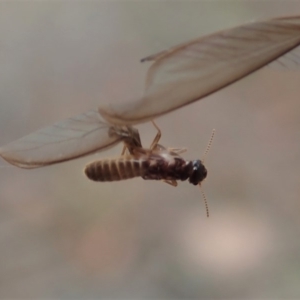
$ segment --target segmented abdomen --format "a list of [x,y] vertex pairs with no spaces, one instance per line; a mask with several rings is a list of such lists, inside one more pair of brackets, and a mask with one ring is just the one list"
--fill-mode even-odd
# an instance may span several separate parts
[[122,157],[124,158],[112,159],[106,159],[90,163],[86,166],[85,171],[86,176],[90,179],[94,181],[98,181],[102,182],[109,181],[117,181],[142,176],[144,175],[145,171],[149,166],[149,162],[147,160]]

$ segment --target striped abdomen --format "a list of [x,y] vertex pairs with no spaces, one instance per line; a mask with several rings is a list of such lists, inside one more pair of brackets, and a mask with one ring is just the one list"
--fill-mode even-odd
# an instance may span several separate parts
[[147,170],[149,166],[149,162],[147,160],[132,158],[134,157],[122,157],[115,159],[106,159],[90,163],[86,166],[85,171],[86,176],[90,179],[94,181],[98,181],[102,182],[109,181],[117,181],[142,176],[145,174],[145,170]]

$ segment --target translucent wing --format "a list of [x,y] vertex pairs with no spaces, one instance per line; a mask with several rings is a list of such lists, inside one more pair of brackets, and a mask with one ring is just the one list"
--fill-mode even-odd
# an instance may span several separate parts
[[271,69],[280,70],[291,70],[296,71],[300,69],[300,47],[298,46],[284,55],[270,63],[268,65]]
[[42,129],[26,136],[5,146],[0,148],[0,156],[10,163],[19,167],[26,168],[35,168],[72,159],[88,154],[113,145],[121,140],[120,136],[116,134],[110,134],[109,126],[101,117],[97,111],[90,111],[57,123],[51,126]]
[[281,57],[278,64],[289,68],[289,63],[294,66],[298,64],[300,59],[298,55],[283,56],[300,44],[300,16],[275,19],[263,22],[256,22],[223,31],[185,43],[141,60],[144,61],[154,61],[147,74],[145,95],[141,98],[128,104],[114,105],[98,108],[101,115],[108,121],[115,124],[131,124],[144,122],[200,99],[238,80]]

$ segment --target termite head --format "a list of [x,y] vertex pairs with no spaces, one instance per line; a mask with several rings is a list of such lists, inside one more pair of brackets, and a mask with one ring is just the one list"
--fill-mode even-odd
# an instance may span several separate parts
[[201,183],[207,176],[207,170],[203,164],[201,160],[195,160],[191,162],[191,171],[189,175],[189,182],[194,185],[197,185]]
[[204,156],[202,160],[195,160],[190,162],[191,166],[191,168],[189,176],[189,182],[195,185],[199,185],[200,186],[202,181],[207,177],[207,170],[204,165],[203,163],[205,158],[207,154],[210,149],[214,136],[215,132],[213,129],[211,137],[205,151]]

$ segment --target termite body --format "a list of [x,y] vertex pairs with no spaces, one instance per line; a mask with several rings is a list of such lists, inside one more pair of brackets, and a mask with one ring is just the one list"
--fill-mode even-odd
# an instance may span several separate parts
[[177,154],[177,153],[169,151],[158,144],[158,147],[152,151],[147,149],[135,149],[135,155],[127,155],[113,159],[105,159],[88,164],[85,169],[85,173],[90,180],[103,182],[108,181],[118,181],[136,177],[141,177],[146,180],[163,180],[172,185],[177,186],[177,180],[186,181],[188,178],[190,183],[196,185],[202,182],[207,177],[207,170],[200,160],[187,161]]
[[85,173],[88,178],[94,181],[104,182],[109,181],[118,181],[137,177],[141,177],[146,180],[162,180],[174,186],[177,186],[177,180],[184,181],[188,179],[191,184],[198,185],[207,177],[207,171],[201,160],[196,160],[188,161],[178,155],[186,150],[181,148],[166,148],[157,143],[161,136],[161,132],[154,122],[153,123],[158,132],[149,149],[143,148],[140,141],[139,135],[137,130],[133,131],[134,127],[128,127],[128,138],[124,138],[124,148],[120,157],[113,159],[105,159],[88,164],[85,169]]

